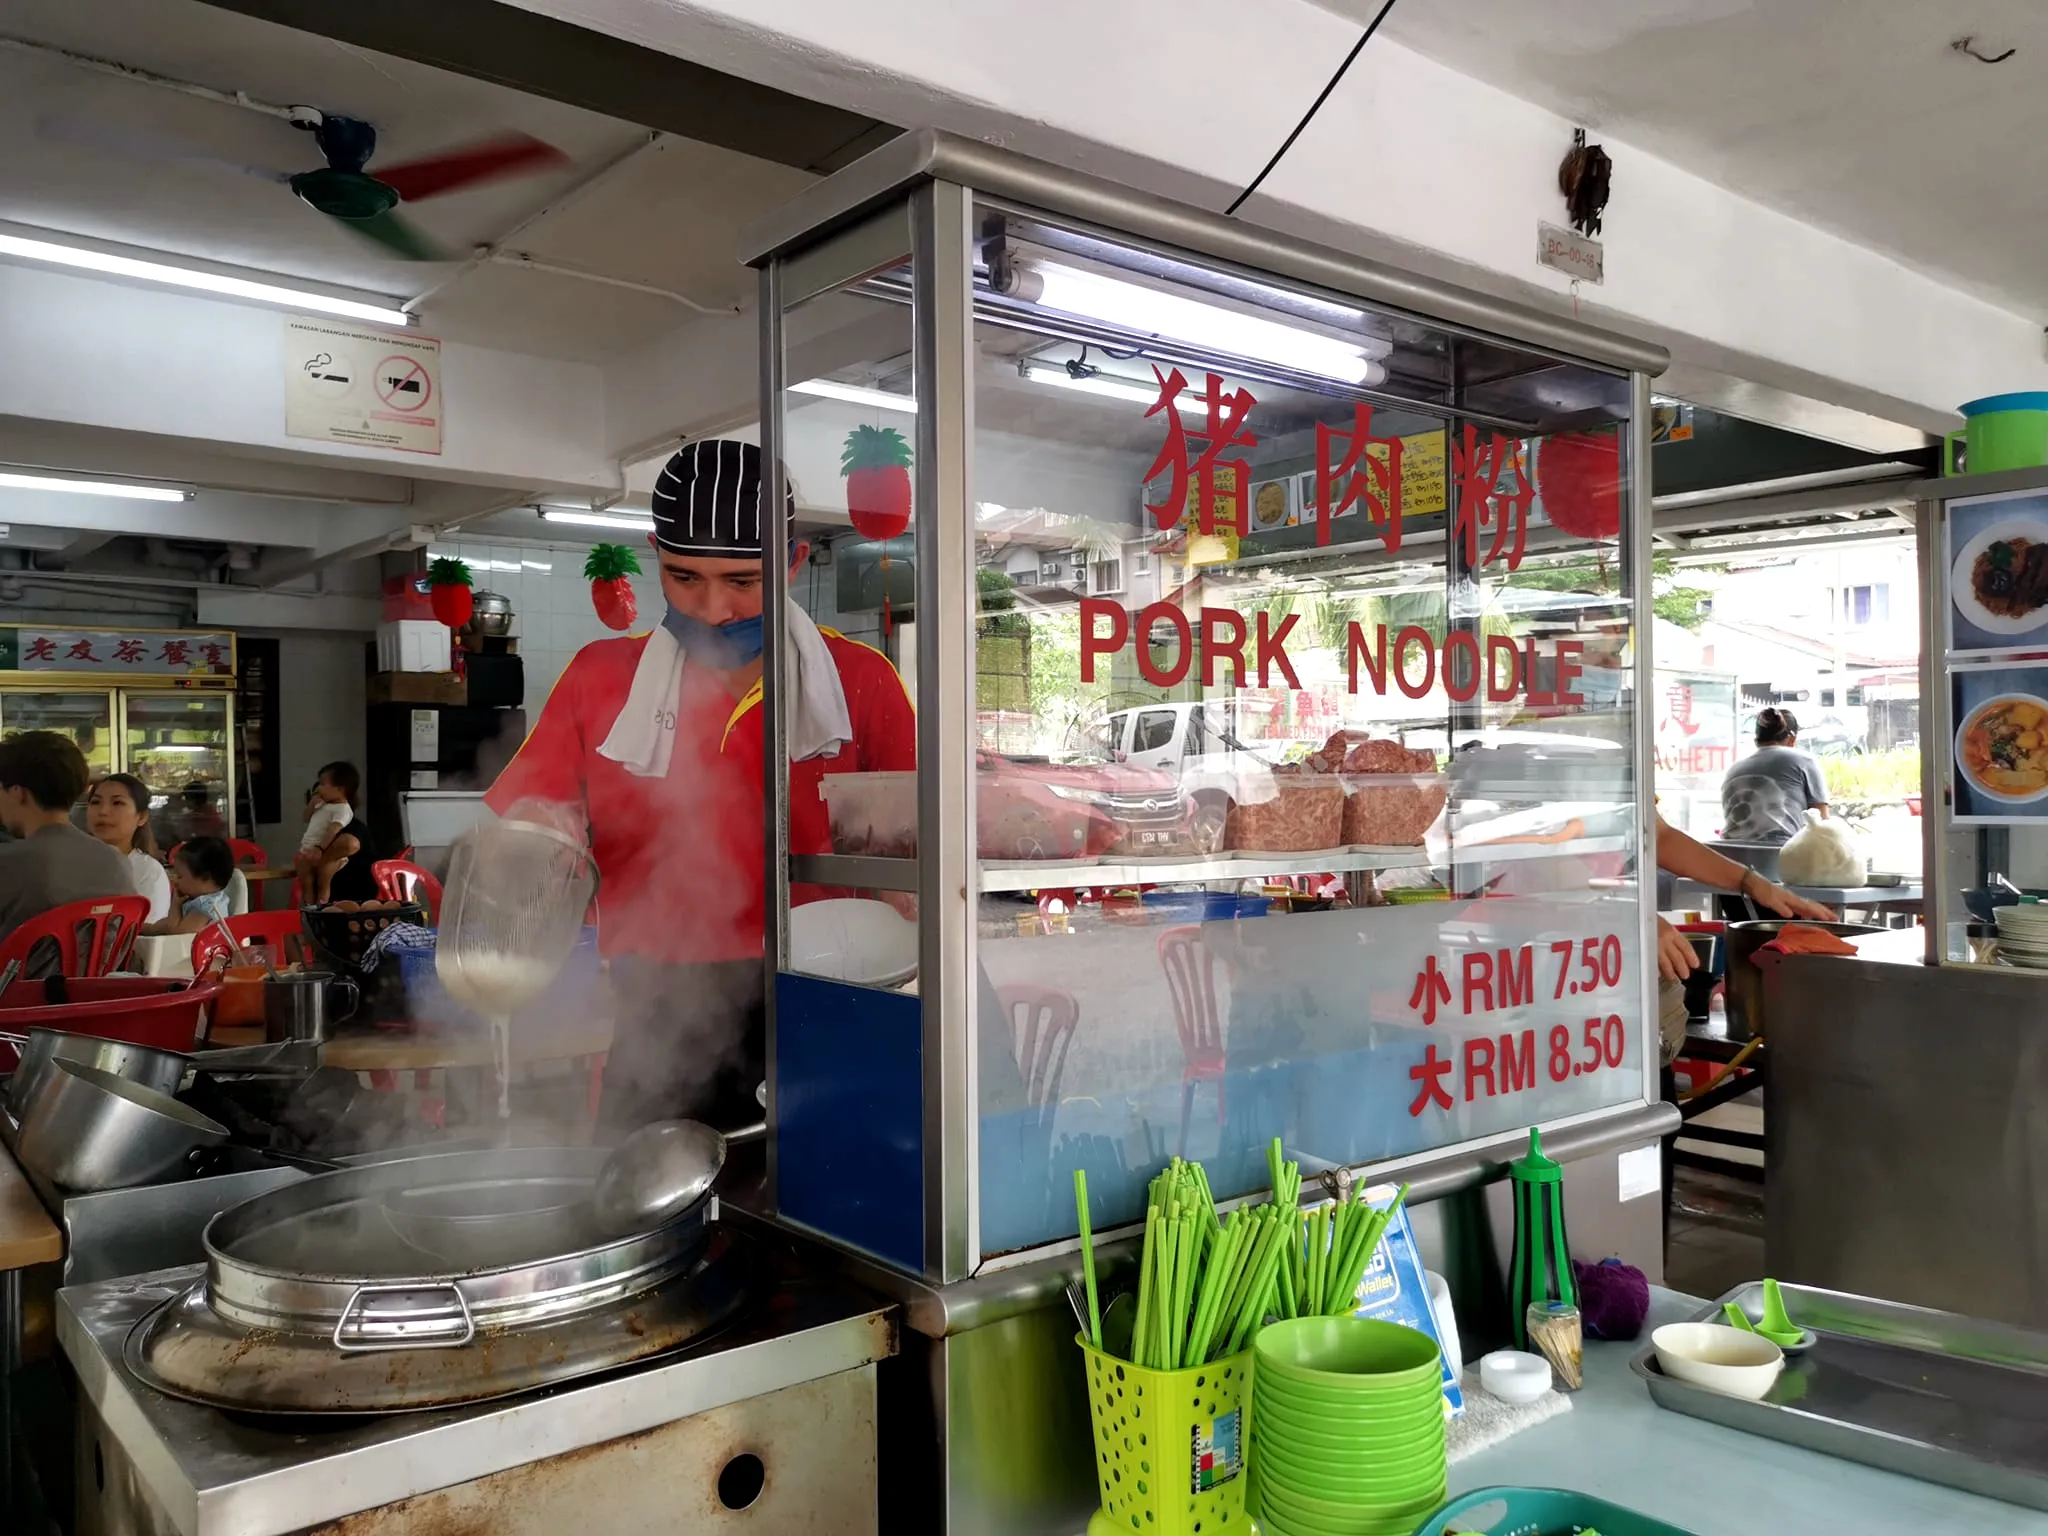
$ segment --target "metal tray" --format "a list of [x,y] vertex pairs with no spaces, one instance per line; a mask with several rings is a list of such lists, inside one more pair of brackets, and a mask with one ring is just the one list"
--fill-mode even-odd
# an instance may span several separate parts
[[[1788,1284],[1781,1288],[1790,1319],[1818,1336],[1811,1349],[1788,1358],[1785,1371],[1763,1401],[1741,1400],[1672,1379],[1661,1372],[1652,1345],[1637,1351],[1630,1364],[1659,1406],[1719,1424],[2019,1505],[2048,1511],[2048,1334],[1915,1306]],[[1733,1302],[1755,1320],[1763,1314],[1760,1282],[1740,1286],[1697,1314],[1696,1321],[1720,1321],[1724,1302]]]

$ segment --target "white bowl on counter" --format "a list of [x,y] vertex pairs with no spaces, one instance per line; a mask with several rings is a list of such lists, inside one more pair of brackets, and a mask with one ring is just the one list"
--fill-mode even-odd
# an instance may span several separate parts
[[1782,1349],[1763,1336],[1716,1323],[1688,1322],[1665,1325],[1653,1331],[1652,1341],[1660,1368],[1671,1378],[1740,1398],[1759,1401],[1767,1394],[1786,1364]]

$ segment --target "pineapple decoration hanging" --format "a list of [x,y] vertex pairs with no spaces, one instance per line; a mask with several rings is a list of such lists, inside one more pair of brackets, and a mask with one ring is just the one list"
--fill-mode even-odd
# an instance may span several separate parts
[[584,566],[584,575],[590,582],[593,607],[601,622],[614,631],[626,631],[637,620],[637,600],[628,578],[642,573],[635,551],[624,545],[599,543],[591,548]]
[[847,436],[842,453],[842,474],[847,483],[847,501],[851,524],[865,538],[885,545],[879,561],[883,590],[883,625],[885,635],[892,628],[888,588],[889,558],[885,542],[901,535],[909,526],[912,510],[911,451],[902,434],[892,429],[858,426]]
[[432,613],[437,620],[452,630],[459,630],[468,624],[473,614],[473,578],[470,568],[461,560],[443,557],[430,562],[426,575]]

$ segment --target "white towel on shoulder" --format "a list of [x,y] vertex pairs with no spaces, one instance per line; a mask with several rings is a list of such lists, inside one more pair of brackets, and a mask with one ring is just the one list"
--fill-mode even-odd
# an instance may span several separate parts
[[[640,777],[666,777],[673,752],[675,723],[686,656],[683,646],[667,628],[658,626],[649,634],[624,705],[598,752]],[[793,603],[786,603],[784,629],[792,656],[789,697],[785,700],[786,744],[791,762],[834,754],[852,739],[852,728],[843,683],[826,643],[816,624]]]

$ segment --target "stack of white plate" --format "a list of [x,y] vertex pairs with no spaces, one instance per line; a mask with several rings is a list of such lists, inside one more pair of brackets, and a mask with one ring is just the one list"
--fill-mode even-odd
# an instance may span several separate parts
[[2004,962],[2019,968],[2048,970],[2048,904],[2029,903],[1996,907],[1994,913],[1999,931],[1998,955]]

